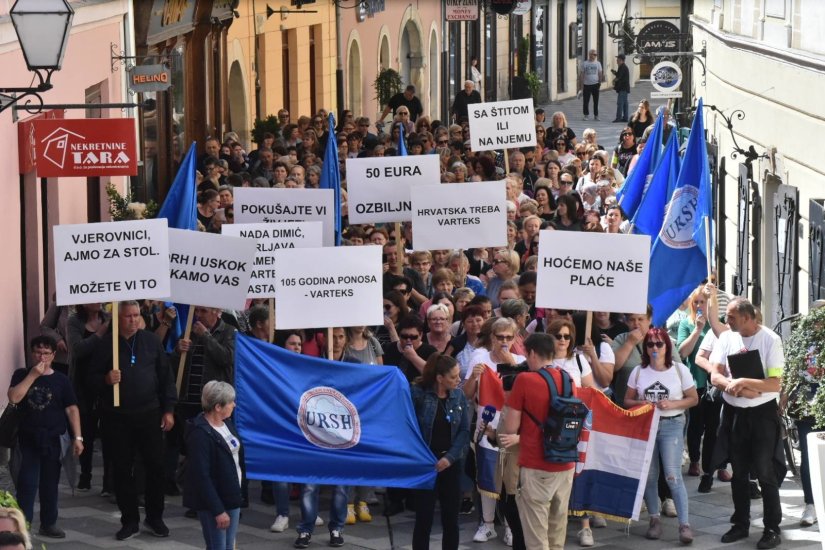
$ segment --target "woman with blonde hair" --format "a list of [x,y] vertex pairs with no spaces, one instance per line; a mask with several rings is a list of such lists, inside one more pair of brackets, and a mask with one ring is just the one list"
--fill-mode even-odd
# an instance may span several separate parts
[[[5,507],[0,507],[0,532],[10,532],[20,534],[24,541],[25,549],[32,550],[31,538],[27,528],[27,524],[24,516],[20,509],[11,506]],[[13,505],[15,503],[13,498],[10,494],[6,493],[7,497],[11,500]]]
[[548,129],[549,140],[545,139],[545,143],[555,143],[558,137],[560,137],[565,140],[568,149],[572,148],[577,143],[575,133],[568,126],[568,122],[564,113],[560,111],[557,111],[553,113],[551,125]]

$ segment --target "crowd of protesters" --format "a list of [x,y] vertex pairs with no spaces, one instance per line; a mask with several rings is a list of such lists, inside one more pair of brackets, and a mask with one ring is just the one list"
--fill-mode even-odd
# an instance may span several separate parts
[[[550,396],[538,370],[565,371],[576,386],[601,389],[623,408],[654,402],[662,414],[644,499],[650,516],[649,539],[663,536],[662,515],[678,518],[678,541],[692,542],[681,450],[686,443],[690,458],[687,476],[700,476],[699,491],[711,491],[713,479],[732,480],[725,463],[732,463],[736,512],[728,541],[746,536],[750,517],[742,494],[752,490],[749,474],[755,474],[774,516],[765,519],[764,549],[779,538],[775,494],[762,451],[766,442],[755,433],[742,437],[753,445],[754,457],[735,452],[714,456],[723,392],[727,413],[746,417],[750,398],[764,408],[781,364],[781,341],[756,321],[759,312],[739,298],[726,307],[729,326],[723,323],[718,290],[710,283],[700,286],[668,323],[671,332],[651,326],[652,313],[593,312],[593,330],[585,335],[585,312],[536,307],[538,237],[541,230],[625,233],[630,226],[614,197],[644,146],[652,117],[644,100],[615,147],[605,151],[592,128],[577,136],[562,113],[536,110],[537,146],[506,152],[473,152],[466,105],[481,100],[468,80],[449,123],[425,117],[412,86],[393,99],[384,114],[393,116],[389,128],[344,110],[331,134],[326,111],[296,118],[282,108],[279,133],[264,134],[256,150],[247,153],[234,134],[206,140],[198,169],[198,230],[220,233],[222,224],[233,223],[234,187],[318,188],[326,147],[338,147],[342,185],[343,245],[384,247],[384,324],[332,330],[332,360],[398,367],[408,379],[422,435],[437,458],[437,481],[433,491],[386,490],[384,515],[415,511],[414,550],[429,548],[435,503],[439,501],[445,550],[459,547],[458,515],[478,513],[479,525],[472,539],[480,544],[497,537],[496,518],[501,516],[502,541],[515,548],[563,548],[573,464],[549,464],[541,456],[541,431],[521,413],[544,416]],[[31,341],[31,367],[14,373],[8,399],[21,404],[31,420],[19,435],[22,464],[16,488],[26,520],[32,522],[35,493],[40,492],[40,536],[59,538],[57,490],[61,461],[74,452],[80,461],[79,491],[91,490],[93,444],[100,435],[103,457],[102,495],[114,494],[122,518],[117,540],[126,540],[139,532],[139,494],[145,504],[144,528],[157,537],[170,536],[163,519],[164,497],[182,494],[188,517],[200,519],[207,548],[233,548],[241,511],[250,499],[243,461],[243,442],[233,424],[234,341],[238,331],[305,355],[326,356],[326,329],[280,331],[271,323],[267,307],[255,299],[244,312],[195,306],[191,337],[170,343],[170,329],[179,312],[160,301],[123,302],[119,306],[119,370],[112,370],[113,348],[110,310],[103,303],[50,309],[43,324],[44,335]],[[505,179],[507,192],[507,247],[487,249],[415,250],[412,224],[353,225],[347,224],[345,159],[398,155],[402,138],[410,155],[438,154],[445,185]],[[288,500],[301,498],[295,548],[309,547],[315,526],[324,524],[317,505],[321,486],[263,482],[260,499],[275,507],[271,532],[284,532],[292,520]],[[344,525],[372,521],[371,508],[384,488],[335,486],[327,521],[331,546],[342,546]],[[754,384],[729,379],[725,350],[739,349],[725,334],[732,331],[749,345],[755,334],[764,339],[766,379]],[[481,426],[476,412],[479,380],[487,368],[500,375],[509,398],[497,426]],[[478,494],[473,477],[474,448],[479,444],[497,451],[503,472],[498,494]],[[577,535],[580,546],[594,545],[593,528],[607,525],[602,517],[584,517]],[[119,386],[120,406],[113,407],[113,386]],[[802,521],[813,524],[812,506]]]

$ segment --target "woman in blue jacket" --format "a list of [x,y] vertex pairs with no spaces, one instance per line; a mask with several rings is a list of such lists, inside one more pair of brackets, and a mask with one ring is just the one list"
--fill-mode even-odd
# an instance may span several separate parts
[[411,385],[411,395],[422,436],[438,459],[434,469],[438,472],[434,489],[415,491],[416,515],[412,548],[416,550],[428,550],[436,498],[440,503],[443,531],[442,550],[457,550],[459,541],[459,511],[461,500],[460,478],[462,461],[468,449],[470,437],[466,398],[458,387],[460,380],[459,366],[454,358],[441,353],[435,353],[429,357],[419,378]]
[[197,511],[201,523],[207,550],[233,550],[240,515],[241,495],[240,439],[230,418],[235,407],[235,391],[229,383],[211,380],[203,387],[201,401],[203,412],[194,419],[186,437],[187,459],[183,505],[187,508]]

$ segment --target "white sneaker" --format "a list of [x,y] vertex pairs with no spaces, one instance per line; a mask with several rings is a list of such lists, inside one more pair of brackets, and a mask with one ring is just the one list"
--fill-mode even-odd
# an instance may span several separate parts
[[666,499],[662,502],[661,509],[661,514],[668,517],[677,517],[677,512],[674,501],[671,499]]
[[481,523],[473,538],[473,542],[486,542],[489,540],[496,538],[497,534],[492,525],[489,525],[485,523]]
[[288,527],[289,520],[288,516],[278,515],[273,523],[270,528],[270,532],[279,533],[284,532]]
[[590,119],[589,115],[584,115],[583,119],[584,121],[588,121]]
[[315,521],[315,526],[322,526],[324,525],[324,521],[322,517],[319,515],[317,515]]
[[513,546],[513,537],[511,529],[508,527],[506,527],[503,537],[503,542],[506,546],[511,547]]
[[594,116],[594,120],[596,121],[600,121],[600,117],[598,116]]
[[606,528],[607,524],[606,520],[600,516],[593,515],[589,517],[590,523],[591,528]]
[[816,512],[815,508],[813,504],[807,504],[804,511],[800,522],[800,526],[804,527],[808,527],[813,525],[817,523],[817,519]]
[[590,547],[594,545],[594,540],[591,528],[582,528],[578,533],[579,545],[583,547]]

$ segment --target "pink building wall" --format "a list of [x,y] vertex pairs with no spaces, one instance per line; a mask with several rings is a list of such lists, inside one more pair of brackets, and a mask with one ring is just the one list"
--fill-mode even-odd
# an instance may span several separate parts
[[[3,313],[0,335],[0,403],[6,403],[6,390],[12,371],[25,365],[28,358],[25,348],[25,340],[39,334],[39,324],[54,289],[52,251],[42,251],[41,184],[33,171],[23,176],[19,173],[17,124],[10,107],[0,114],[0,181],[4,182],[5,213],[0,219],[0,256],[3,260],[3,267],[0,271],[0,309]],[[102,102],[125,102],[122,84],[125,75],[122,65],[113,73],[110,62],[110,43],[117,44],[117,51],[125,50],[123,39],[124,17],[130,8],[127,0],[118,0],[86,7],[77,7],[62,67],[52,78],[54,88],[43,95],[44,103],[86,103],[86,91],[99,84]],[[49,231],[54,224],[85,223],[90,218],[87,209],[87,183],[85,178],[50,178],[47,184],[47,216]],[[0,87],[27,87],[33,75],[27,69],[4,5],[0,10]],[[101,113],[102,117],[118,118],[134,116],[134,111],[112,109]],[[21,224],[25,214],[26,223],[24,245],[28,258],[24,267],[21,243]],[[65,118],[84,118],[87,114],[82,110],[65,110]],[[124,177],[110,178],[123,192],[126,182]],[[101,191],[102,210],[108,211],[105,192]],[[48,263],[49,282],[44,282],[44,263]],[[20,111],[19,118],[23,120],[33,115]],[[20,195],[22,176],[26,197]],[[99,187],[104,188],[109,178],[103,178]]]

